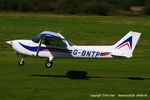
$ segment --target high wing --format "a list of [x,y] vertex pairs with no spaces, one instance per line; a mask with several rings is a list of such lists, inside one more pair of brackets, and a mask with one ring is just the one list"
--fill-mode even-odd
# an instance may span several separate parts
[[44,39],[50,39],[63,40],[65,39],[61,34],[49,31],[42,31],[44,32],[40,33],[40,40],[39,44],[36,55],[37,57],[40,50],[41,45]]
[[40,33],[40,36],[44,37],[48,37],[61,39],[65,39],[61,34],[49,31],[42,31],[44,32]]

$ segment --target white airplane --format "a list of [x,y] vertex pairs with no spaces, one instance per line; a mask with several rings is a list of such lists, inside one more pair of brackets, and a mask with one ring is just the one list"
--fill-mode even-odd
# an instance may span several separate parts
[[54,59],[52,58],[108,58],[123,57],[128,58],[132,57],[133,52],[141,34],[141,33],[131,31],[120,40],[120,41],[113,45],[109,46],[78,46],[73,44],[65,39],[61,34],[49,31],[43,31],[43,32],[36,36],[31,39],[33,40],[17,40],[7,41],[6,43],[10,44],[13,48],[17,54],[21,54],[22,55],[22,59],[17,63],[21,66],[25,65],[24,64],[24,58],[25,56],[44,57],[48,58],[48,59],[45,64],[47,68],[51,68],[53,64],[52,60]]

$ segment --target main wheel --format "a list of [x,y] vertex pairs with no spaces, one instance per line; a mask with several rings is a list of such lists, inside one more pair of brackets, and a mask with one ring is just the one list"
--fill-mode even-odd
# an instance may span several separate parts
[[18,60],[18,65],[21,66],[25,65],[24,64],[24,60],[20,60],[19,62]]
[[48,60],[47,60],[45,65],[47,69],[48,68],[51,68],[53,64],[53,62]]

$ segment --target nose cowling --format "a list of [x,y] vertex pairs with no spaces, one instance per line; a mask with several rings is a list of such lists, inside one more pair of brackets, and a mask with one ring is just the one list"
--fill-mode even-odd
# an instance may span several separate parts
[[12,45],[13,42],[11,41],[6,41],[7,44]]
[[18,40],[12,40],[10,41],[6,41],[6,43],[10,45],[15,51],[16,52],[21,54],[22,53],[22,49],[20,49],[20,46],[18,42],[20,41]]

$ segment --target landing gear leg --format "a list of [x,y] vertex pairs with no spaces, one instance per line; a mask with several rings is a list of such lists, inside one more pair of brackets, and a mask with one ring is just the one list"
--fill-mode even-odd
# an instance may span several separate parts
[[53,58],[49,58],[49,60],[47,60],[45,64],[46,68],[51,68],[53,64],[52,59]]
[[18,65],[21,66],[25,65],[24,64],[24,55],[22,59],[18,61]]
[[24,59],[20,59],[22,60],[18,61],[18,65],[21,66],[25,65],[24,64]]

